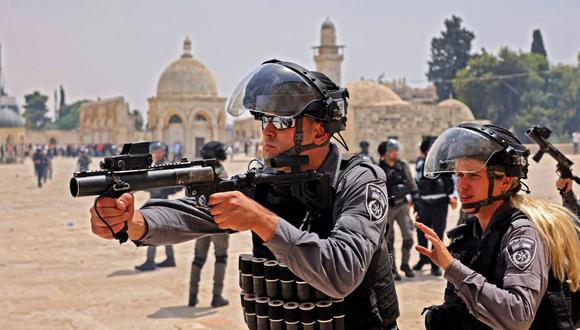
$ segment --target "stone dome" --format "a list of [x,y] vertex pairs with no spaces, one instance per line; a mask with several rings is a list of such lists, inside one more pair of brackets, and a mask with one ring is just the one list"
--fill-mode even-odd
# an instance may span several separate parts
[[323,23],[322,25],[322,29],[335,29],[334,23],[331,21],[329,17],[327,17]]
[[23,123],[22,119],[19,114],[18,114],[14,111],[6,107],[4,107],[0,109],[0,128],[15,128],[22,127]]
[[349,104],[354,105],[370,106],[377,105],[394,104],[392,103],[407,104],[399,96],[388,87],[382,84],[372,81],[365,80],[357,82],[346,84],[350,96],[348,100]]
[[440,107],[445,107],[453,109],[458,112],[459,115],[466,120],[473,120],[474,116],[472,112],[468,106],[464,103],[456,99],[448,99],[443,101],[442,101],[437,105]]
[[184,52],[180,59],[176,60],[167,67],[161,75],[157,85],[157,97],[172,96],[217,96],[217,86],[213,75],[206,66],[196,59],[191,55],[191,43],[188,37],[184,43]]

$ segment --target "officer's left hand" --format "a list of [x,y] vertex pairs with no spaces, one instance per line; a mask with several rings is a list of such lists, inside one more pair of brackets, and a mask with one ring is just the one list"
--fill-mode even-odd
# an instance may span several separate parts
[[261,205],[240,192],[236,191],[225,192],[212,194],[209,198],[210,212],[213,216],[215,222],[220,229],[230,229],[238,231],[252,230],[265,241],[269,241],[273,237],[278,220],[278,216]]
[[416,227],[424,233],[427,240],[431,242],[433,248],[430,250],[425,247],[418,245],[415,246],[415,249],[420,253],[428,257],[438,266],[446,270],[453,260],[454,258],[443,243],[439,238],[437,234],[430,228],[421,223],[415,223]]
[[558,179],[556,182],[556,186],[559,191],[565,193],[572,191],[572,189],[573,183],[571,178],[565,178],[567,179],[559,178]]
[[454,196],[451,196],[449,199],[449,203],[452,209],[455,210],[457,208],[458,204],[458,198]]

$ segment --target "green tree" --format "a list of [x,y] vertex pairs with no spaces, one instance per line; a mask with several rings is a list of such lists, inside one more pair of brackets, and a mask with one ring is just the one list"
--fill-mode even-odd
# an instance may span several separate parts
[[86,100],[82,100],[74,103],[70,105],[65,105],[59,109],[59,118],[56,124],[59,129],[67,130],[79,128],[80,108],[84,102],[88,102]]
[[441,36],[432,39],[431,44],[431,59],[428,63],[429,67],[427,74],[427,78],[435,84],[439,101],[456,96],[451,81],[456,75],[458,71],[466,67],[471,55],[471,43],[475,37],[474,33],[462,27],[462,19],[454,15],[449,19],[444,20],[445,30],[441,32]]
[[533,39],[531,47],[531,53],[544,55],[542,56],[547,57],[547,53],[544,44],[542,35],[540,30],[538,29],[537,29],[533,31]]
[[25,103],[24,108],[25,110],[23,114],[25,118],[25,126],[30,129],[39,129],[43,128],[46,123],[50,120],[46,115],[48,111],[46,104],[48,97],[39,93],[40,92],[36,91],[31,94],[25,95]]
[[469,62],[468,67],[458,72],[453,84],[459,98],[469,106],[477,118],[487,119],[502,126],[512,128],[522,138],[526,137],[524,133],[531,125],[547,125],[553,130],[556,139],[565,140],[569,139],[569,134],[580,126],[580,66],[564,65],[558,65],[549,70],[549,64],[545,56],[539,54],[516,52],[504,47],[497,56],[485,52],[475,55]]
[[496,56],[486,53],[476,55],[469,62],[469,66],[458,73],[454,82],[454,87],[457,92],[457,98],[466,103],[472,110],[477,118],[488,119],[502,126],[511,127],[514,116],[524,107],[524,103],[528,98],[527,93],[531,90],[541,89],[544,82],[542,71],[547,65],[547,60],[541,55],[517,52],[503,47]]
[[59,109],[66,106],[65,93],[63,86],[61,84],[60,89],[60,100]]

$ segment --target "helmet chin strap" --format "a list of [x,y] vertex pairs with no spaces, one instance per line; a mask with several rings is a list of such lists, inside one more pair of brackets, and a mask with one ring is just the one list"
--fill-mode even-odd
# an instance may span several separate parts
[[[489,166],[487,170],[487,174],[489,182],[488,193],[488,198],[475,202],[462,204],[461,208],[468,214],[475,214],[479,212],[480,208],[491,204],[499,200],[503,200],[507,201],[509,197],[505,192],[497,196],[493,196],[494,182],[494,166]],[[468,209],[471,211],[466,211]]]
[[271,158],[265,160],[267,166],[276,167],[281,167],[290,166],[293,173],[294,172],[300,172],[300,165],[304,165],[308,163],[309,159],[308,155],[300,155],[302,152],[321,147],[329,143],[330,137],[322,144],[319,145],[312,143],[306,145],[302,145],[303,137],[303,115],[296,118],[294,138],[294,147]]

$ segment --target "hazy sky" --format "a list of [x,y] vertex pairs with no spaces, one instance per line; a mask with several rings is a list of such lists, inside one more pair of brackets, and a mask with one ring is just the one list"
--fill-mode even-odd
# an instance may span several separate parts
[[494,53],[502,46],[529,51],[533,29],[541,28],[550,61],[560,63],[576,63],[576,57],[580,50],[580,1],[572,0],[400,1],[338,1],[294,0],[290,1],[244,0],[173,1],[19,0],[0,0],[0,41],[3,51],[4,75],[8,92],[22,105],[24,95],[37,90],[52,97],[54,89],[63,84],[69,101],[124,96],[132,109],[147,110],[147,98],[155,95],[157,80],[165,67],[180,56],[185,35],[191,38],[194,57],[202,61],[215,75],[220,96],[229,96],[238,81],[249,71],[263,61],[272,58],[291,60],[314,69],[311,46],[318,45],[321,24],[328,15],[337,27],[338,43],[346,45],[342,83],[358,80],[362,77],[376,79],[383,71],[386,79],[405,77],[416,85],[424,84],[431,37],[439,35],[445,18],[455,14],[463,18],[465,27],[475,32],[474,50],[484,47]]

